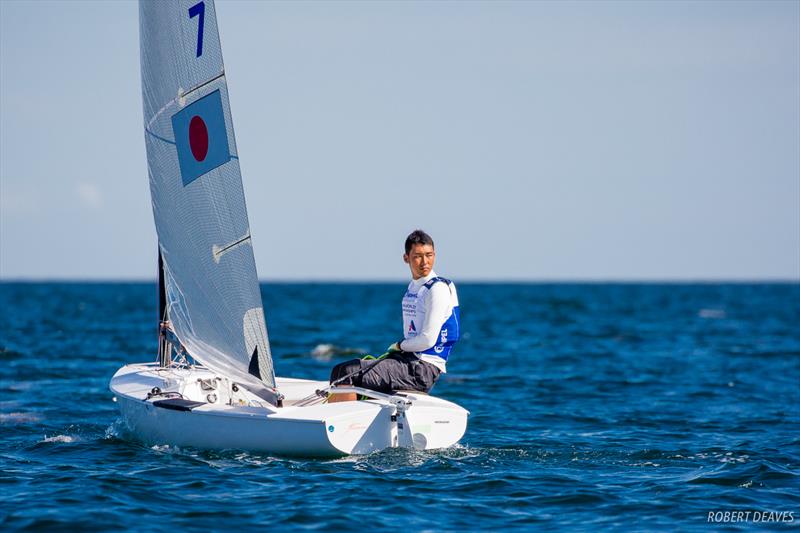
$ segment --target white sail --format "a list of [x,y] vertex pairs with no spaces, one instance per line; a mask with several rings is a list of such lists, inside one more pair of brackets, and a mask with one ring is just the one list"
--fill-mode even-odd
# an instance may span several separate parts
[[256,389],[276,386],[257,276],[230,111],[220,43],[213,0],[176,0],[162,1],[140,0],[140,43],[145,136],[153,210],[163,262],[168,315],[176,335],[190,355],[215,372]]

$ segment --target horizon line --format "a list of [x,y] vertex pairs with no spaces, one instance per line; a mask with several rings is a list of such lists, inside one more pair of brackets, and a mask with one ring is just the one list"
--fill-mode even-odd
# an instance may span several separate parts
[[[459,278],[458,283],[513,284],[676,284],[756,284],[760,283],[779,284],[800,284],[800,276],[794,278],[778,276],[768,277],[688,277],[684,278],[654,277],[630,278],[617,277],[577,278],[517,278],[513,277],[503,278],[487,278],[473,277]],[[15,283],[157,283],[157,277],[127,277],[123,278],[101,277],[0,277],[0,284]],[[345,284],[350,283],[373,284],[384,284],[407,283],[409,278],[398,278],[259,278],[259,284]]]

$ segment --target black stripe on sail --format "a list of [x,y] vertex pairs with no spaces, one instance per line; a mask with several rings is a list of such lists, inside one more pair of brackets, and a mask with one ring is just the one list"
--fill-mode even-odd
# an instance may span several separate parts
[[260,369],[259,365],[258,356],[258,346],[256,346],[250,360],[248,371],[250,374],[260,379],[261,379]]

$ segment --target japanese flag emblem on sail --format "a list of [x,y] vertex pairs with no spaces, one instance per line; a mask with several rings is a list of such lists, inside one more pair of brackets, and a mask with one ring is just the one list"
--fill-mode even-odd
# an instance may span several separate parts
[[231,160],[229,149],[228,138],[220,90],[216,90],[192,103],[172,116],[172,123],[183,186],[188,185],[199,177]]

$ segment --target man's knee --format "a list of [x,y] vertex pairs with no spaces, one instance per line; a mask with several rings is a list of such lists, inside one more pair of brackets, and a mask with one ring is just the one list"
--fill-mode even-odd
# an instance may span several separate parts
[[393,358],[387,357],[369,367],[361,376],[361,385],[365,388],[389,394],[392,390],[392,377],[396,372],[397,363]]
[[361,359],[354,359],[335,365],[331,371],[330,380],[331,383],[349,376],[348,378],[343,380],[343,383],[352,384],[353,382],[353,378],[352,374],[356,374],[361,368]]

